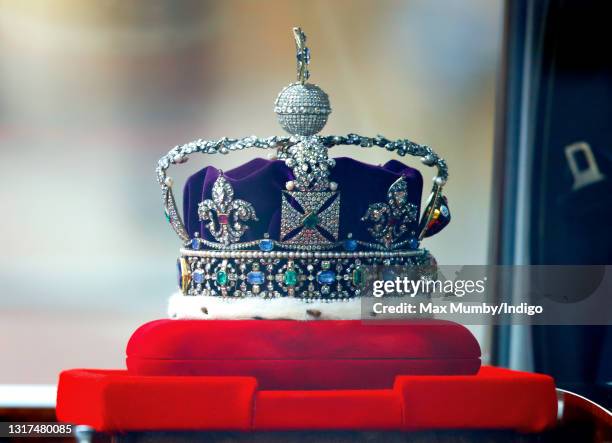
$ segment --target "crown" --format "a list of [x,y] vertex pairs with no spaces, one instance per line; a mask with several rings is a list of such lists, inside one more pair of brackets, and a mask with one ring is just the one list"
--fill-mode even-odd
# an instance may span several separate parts
[[[393,141],[382,136],[368,137],[352,134],[345,136],[318,136],[332,112],[328,95],[318,86],[308,82],[310,54],[305,35],[300,28],[293,28],[297,52],[297,81],[283,88],[276,99],[274,109],[280,124],[290,135],[259,138],[253,136],[240,139],[198,140],[175,147],[159,160],[156,172],[161,189],[166,218],[183,243],[177,263],[180,293],[171,297],[169,311],[172,317],[207,318],[359,318],[359,300],[370,279],[379,277],[387,266],[416,266],[436,263],[429,252],[420,246],[421,240],[438,232],[450,221],[448,202],[441,192],[448,178],[447,164],[429,147],[405,139]],[[189,178],[184,187],[183,218],[179,213],[167,171],[170,166],[186,162],[191,154],[225,154],[251,148],[265,149],[272,153],[268,159],[257,158],[225,173],[209,165]],[[369,165],[350,158],[331,158],[328,154],[332,147],[351,144],[359,149],[381,148],[398,155],[419,157],[424,165],[437,168],[430,196],[421,215],[420,205],[423,182],[419,171],[395,160],[380,166]]]

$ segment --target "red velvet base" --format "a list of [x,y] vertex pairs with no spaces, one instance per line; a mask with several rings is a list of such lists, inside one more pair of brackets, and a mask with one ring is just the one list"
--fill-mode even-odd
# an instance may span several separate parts
[[132,335],[127,348],[127,366],[130,373],[141,375],[162,375],[251,376],[256,378],[261,389],[391,389],[397,375],[471,375],[477,373],[480,366],[480,348],[474,337],[465,327],[451,322],[434,320],[397,322],[393,324],[355,321],[323,321],[305,322],[274,320],[215,321],[187,320],[158,320],[143,325]]
[[250,377],[154,377],[132,376],[121,370],[95,370],[78,369],[61,372],[59,381],[56,413],[59,420],[76,424],[87,424],[98,430],[122,430],[173,429],[178,430],[201,429],[220,429],[250,430],[252,421],[253,400],[256,390],[256,380]]
[[58,390],[57,415],[60,421],[89,425],[100,431],[163,430],[312,430],[335,429],[371,430],[462,429],[507,429],[536,432],[553,425],[556,418],[556,398],[553,380],[548,376],[487,367],[483,367],[476,376],[397,376],[393,389],[295,391],[276,391],[258,390],[256,379],[249,377],[168,376],[130,376],[126,371],[72,370],[61,373]]

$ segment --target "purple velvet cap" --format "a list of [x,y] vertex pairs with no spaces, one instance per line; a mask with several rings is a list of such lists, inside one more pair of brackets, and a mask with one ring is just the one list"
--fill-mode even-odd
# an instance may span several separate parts
[[[419,171],[393,159],[382,166],[374,166],[346,157],[336,158],[336,165],[331,169],[330,180],[338,183],[338,191],[340,195],[340,216],[339,239],[347,239],[347,234],[352,233],[354,239],[373,242],[366,226],[361,220],[370,204],[387,201],[387,193],[389,188],[399,177],[404,176],[408,184],[408,199],[420,209],[423,181]],[[249,222],[249,228],[240,241],[248,241],[262,239],[267,232],[271,239],[279,240],[281,213],[281,195],[287,181],[294,179],[291,169],[287,167],[283,161],[256,158],[238,167],[224,172],[225,177],[234,189],[234,198],[248,201],[254,206],[259,222]],[[184,193],[184,219],[186,227],[191,237],[197,231],[203,239],[214,241],[205,227],[205,223],[198,219],[198,205],[201,201],[211,198],[212,187],[219,174],[219,170],[212,166],[208,166],[190,177],[185,184]],[[406,234],[407,238],[413,230],[418,233],[418,219]]]

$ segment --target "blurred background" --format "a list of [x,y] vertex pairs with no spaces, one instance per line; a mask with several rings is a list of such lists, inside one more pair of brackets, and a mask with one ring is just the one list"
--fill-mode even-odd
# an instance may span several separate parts
[[[3,216],[0,220],[0,353],[0,383],[55,383],[60,369],[75,367],[122,368],[128,336],[142,323],[165,316],[166,300],[175,289],[175,261],[180,243],[165,221],[154,170],[158,158],[173,146],[197,139],[282,134],[272,109],[277,92],[295,78],[294,43],[290,28],[300,25],[307,34],[312,52],[311,79],[328,91],[334,111],[324,132],[338,134],[354,133],[411,139],[431,146],[448,161],[451,176],[446,189],[454,220],[441,234],[425,242],[442,264],[483,264],[487,262],[492,173],[495,94],[502,33],[503,2],[487,0],[428,0],[242,1],[152,1],[142,2],[57,0],[53,1],[0,1],[0,137]],[[178,183],[207,164],[208,158],[198,157],[171,173]],[[214,160],[221,169],[242,163],[254,154],[245,152]],[[378,163],[392,158],[382,151],[357,151],[360,160]],[[486,361],[489,356],[488,332],[481,328],[477,332]],[[422,169],[427,184],[433,172]]]

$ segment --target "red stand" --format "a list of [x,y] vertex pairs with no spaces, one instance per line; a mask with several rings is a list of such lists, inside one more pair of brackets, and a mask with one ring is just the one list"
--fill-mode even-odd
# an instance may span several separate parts
[[128,371],[115,371],[76,369],[62,372],[58,386],[57,416],[60,421],[88,425],[99,431],[119,432],[136,431],[191,430],[196,431],[371,430],[500,429],[537,432],[555,424],[557,403],[554,382],[548,376],[480,366],[478,345],[467,329],[449,322],[416,322],[398,325],[372,325],[356,321],[213,321],[162,320],[146,324],[135,332],[128,346]]
[[503,429],[536,432],[554,425],[556,418],[556,397],[553,379],[547,376],[483,366],[476,376],[398,376],[392,389],[346,390],[258,390],[256,378],[248,377],[173,376],[133,376],[124,371],[78,370],[63,371],[58,389],[57,416],[60,421],[88,425],[99,431],[192,430],[311,430],[334,429],[371,430],[467,429]]

